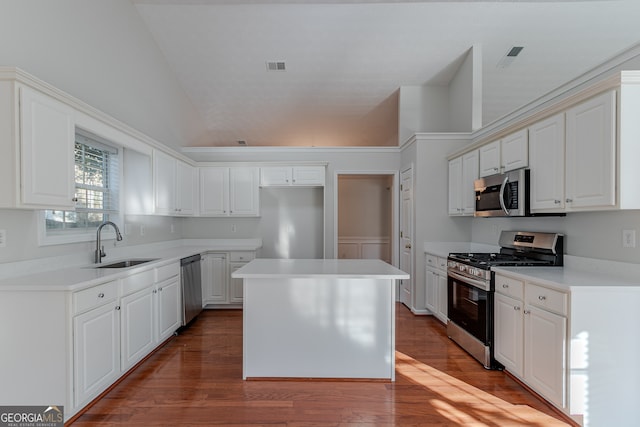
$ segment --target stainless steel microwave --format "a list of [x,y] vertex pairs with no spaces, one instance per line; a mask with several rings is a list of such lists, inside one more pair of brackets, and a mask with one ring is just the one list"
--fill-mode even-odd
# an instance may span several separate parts
[[506,216],[512,217],[517,216],[529,216],[529,169],[520,169],[501,174],[493,175],[481,178],[474,181],[475,196],[475,216],[483,217]]

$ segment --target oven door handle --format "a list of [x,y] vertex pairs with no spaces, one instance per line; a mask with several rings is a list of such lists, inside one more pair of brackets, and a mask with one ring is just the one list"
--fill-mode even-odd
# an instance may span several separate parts
[[509,212],[506,206],[504,199],[504,194],[506,187],[506,186],[509,181],[509,177],[507,176],[509,175],[505,176],[500,188],[500,195],[499,199],[500,205],[502,209],[504,212],[505,216],[509,216]]
[[483,280],[470,278],[459,274],[453,271],[449,270],[447,272],[448,276],[461,281],[472,286],[488,291],[490,290],[490,284],[488,284]]

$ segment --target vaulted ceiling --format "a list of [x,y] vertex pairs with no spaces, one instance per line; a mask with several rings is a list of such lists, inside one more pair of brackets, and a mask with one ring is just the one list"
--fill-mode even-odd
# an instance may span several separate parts
[[[535,99],[640,41],[640,1],[636,0],[441,1],[311,0],[132,0],[186,93],[205,119],[210,132],[207,144],[211,146],[236,146],[241,139],[251,146],[364,146],[397,144],[398,88],[409,85],[447,85],[455,69],[452,65],[474,45],[480,46],[482,53],[482,119],[486,124]],[[507,67],[498,66],[512,46],[525,47]],[[276,70],[283,65],[272,64],[276,71],[269,71],[269,62],[284,63],[285,70]]]

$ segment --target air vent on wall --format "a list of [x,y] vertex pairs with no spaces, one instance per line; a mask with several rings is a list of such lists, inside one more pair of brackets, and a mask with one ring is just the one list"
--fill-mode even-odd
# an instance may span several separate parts
[[267,65],[267,70],[270,71],[286,71],[286,66],[284,61],[269,61],[265,64]]
[[498,63],[497,66],[499,68],[504,68],[508,67],[521,52],[524,48],[523,46],[512,46],[508,51],[501,59]]
[[247,142],[244,140],[238,140],[237,142],[238,146],[247,146]]

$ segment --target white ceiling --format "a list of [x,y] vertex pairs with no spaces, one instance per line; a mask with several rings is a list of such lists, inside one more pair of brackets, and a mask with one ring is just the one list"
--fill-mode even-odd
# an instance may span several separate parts
[[[539,0],[535,1],[404,1],[204,0],[132,0],[182,86],[203,117],[210,131],[208,146],[235,146],[238,140],[246,140],[249,146],[270,145],[318,146],[397,144],[397,92],[400,86],[429,84],[447,85],[451,76],[450,66],[474,45],[481,45],[483,82],[483,124],[487,124],[559,86],[640,41],[640,0],[568,1]],[[524,50],[508,68],[498,68],[497,64],[512,46],[524,46]],[[285,61],[287,71],[267,72],[266,61]]]

